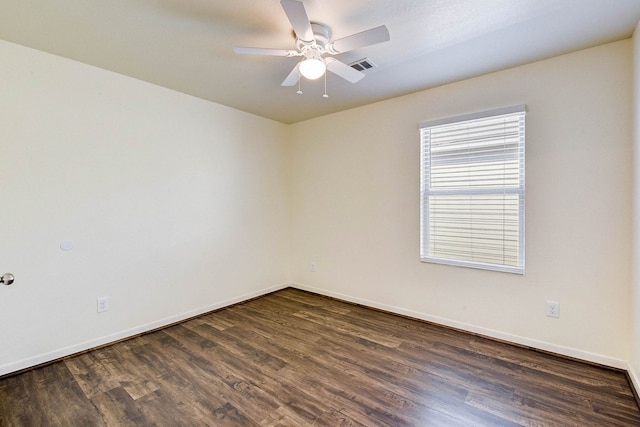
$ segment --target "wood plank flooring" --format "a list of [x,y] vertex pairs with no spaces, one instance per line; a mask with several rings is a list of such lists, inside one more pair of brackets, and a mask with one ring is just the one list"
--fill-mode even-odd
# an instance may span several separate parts
[[199,317],[164,329],[0,380],[0,426],[485,426],[640,426],[640,412],[624,373],[576,362],[292,289],[287,289]]

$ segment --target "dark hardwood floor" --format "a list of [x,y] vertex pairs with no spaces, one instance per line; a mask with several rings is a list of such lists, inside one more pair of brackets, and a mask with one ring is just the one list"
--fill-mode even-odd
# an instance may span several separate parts
[[0,426],[447,426],[640,426],[640,412],[624,373],[488,340],[475,336],[292,289],[288,289],[205,315],[176,325],[0,380]]

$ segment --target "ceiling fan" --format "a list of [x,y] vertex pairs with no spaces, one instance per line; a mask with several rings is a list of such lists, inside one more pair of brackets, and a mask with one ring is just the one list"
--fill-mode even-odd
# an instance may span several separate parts
[[281,0],[281,5],[291,24],[296,37],[296,50],[247,47],[234,47],[234,52],[238,54],[246,54],[291,57],[303,57],[280,85],[285,86],[292,86],[299,82],[301,75],[311,80],[316,79],[324,75],[327,70],[352,83],[356,83],[364,77],[363,73],[336,59],[326,55],[334,55],[371,45],[385,42],[390,40],[388,29],[383,25],[336,40],[331,41],[331,30],[327,25],[310,21],[303,3],[297,0]]

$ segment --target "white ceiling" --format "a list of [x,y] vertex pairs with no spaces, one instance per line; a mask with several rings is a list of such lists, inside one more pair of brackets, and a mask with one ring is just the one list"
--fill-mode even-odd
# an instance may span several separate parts
[[391,41],[335,56],[347,64],[366,56],[378,66],[357,84],[351,84],[332,74],[327,77],[329,99],[322,98],[323,81],[302,81],[303,96],[296,94],[297,87],[281,87],[281,83],[299,59],[294,58],[236,55],[231,48],[241,46],[295,49],[294,37],[288,20],[278,0],[0,0],[0,39],[59,55],[282,122],[292,123],[474,76],[630,37],[640,17],[640,0],[304,0],[310,20],[329,24],[336,39],[384,24],[390,29]]

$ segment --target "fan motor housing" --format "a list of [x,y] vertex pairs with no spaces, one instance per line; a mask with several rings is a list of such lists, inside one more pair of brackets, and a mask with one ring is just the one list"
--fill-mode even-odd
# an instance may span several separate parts
[[[311,25],[315,40],[315,44],[323,48],[329,43],[332,33],[330,28],[325,24],[320,23],[311,21]],[[296,45],[298,49],[302,51],[304,46],[308,46],[310,43],[301,40],[296,38]],[[295,38],[295,32],[294,35]]]

